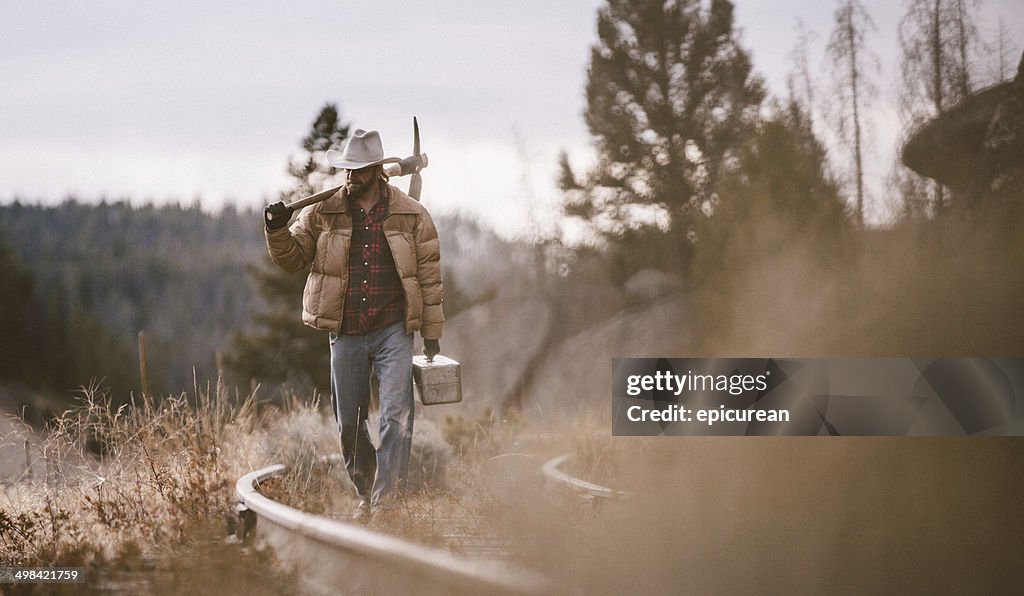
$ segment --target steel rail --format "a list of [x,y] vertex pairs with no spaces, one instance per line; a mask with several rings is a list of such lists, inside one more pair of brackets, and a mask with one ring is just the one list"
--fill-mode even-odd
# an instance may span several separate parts
[[606,487],[569,475],[561,470],[560,466],[574,457],[574,453],[567,453],[553,458],[545,463],[542,468],[545,476],[551,480],[567,487],[574,491],[591,497],[615,500],[623,500],[631,497],[631,493]]
[[547,579],[535,573],[513,568],[498,562],[466,561],[446,551],[420,545],[353,525],[310,514],[274,501],[260,494],[256,487],[260,482],[283,473],[286,467],[278,463],[244,475],[235,483],[244,525],[256,531],[275,551],[280,559],[293,567],[305,591],[320,593],[383,594],[470,594],[513,595],[554,593],[555,589]]

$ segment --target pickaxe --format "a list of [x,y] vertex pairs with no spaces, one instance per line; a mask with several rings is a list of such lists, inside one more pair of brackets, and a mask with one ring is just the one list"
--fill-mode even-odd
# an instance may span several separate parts
[[[417,120],[415,116],[413,120],[414,128],[414,141],[413,154],[397,163],[383,165],[384,173],[390,177],[412,175],[408,195],[418,201],[420,197],[422,186],[422,180],[419,172],[428,165],[428,156],[420,151],[420,138]],[[290,217],[293,212],[309,205],[324,201],[342,189],[343,184],[319,192],[286,204],[286,216]]]

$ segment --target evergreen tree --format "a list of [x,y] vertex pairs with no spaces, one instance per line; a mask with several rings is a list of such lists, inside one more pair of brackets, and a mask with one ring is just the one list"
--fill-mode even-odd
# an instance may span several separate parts
[[319,112],[313,122],[309,134],[302,139],[301,145],[305,153],[300,158],[289,163],[287,170],[293,181],[292,187],[281,194],[281,199],[285,202],[307,196],[323,189],[336,172],[334,168],[326,164],[325,156],[327,151],[339,147],[349,135],[349,125],[340,121],[337,106],[328,102]]
[[[791,100],[785,108],[775,108],[757,127],[722,174],[717,190],[718,198],[711,217],[707,218],[691,271],[691,278],[700,289],[697,293],[711,298],[696,324],[710,337],[738,333],[736,308],[748,308],[758,301],[750,298],[751,289],[773,287],[779,283],[795,295],[817,291],[814,280],[831,279],[849,252],[852,224],[838,185],[829,173],[824,147],[812,130],[809,118],[797,101]],[[785,280],[778,278],[778,271],[787,271]]]
[[45,336],[40,331],[42,311],[37,306],[37,299],[33,277],[20,264],[5,244],[0,243],[0,278],[4,279],[0,287],[0,303],[3,307],[0,311],[0,335],[8,349],[0,350],[0,379],[20,381],[30,384],[36,384],[42,381],[43,373],[47,372],[42,365],[45,359]]
[[737,152],[735,163],[724,172],[718,188],[719,200],[709,223],[713,235],[735,246],[742,243],[753,252],[772,251],[774,247],[758,246],[757,241],[773,235],[779,242],[803,245],[818,253],[836,248],[838,238],[848,229],[850,221],[836,182],[829,173],[826,152],[822,143],[813,132],[809,117],[797,101],[791,100],[783,109],[775,108]]
[[639,234],[667,242],[646,243],[648,265],[667,264],[677,267],[688,260],[703,202],[708,200],[721,166],[730,151],[740,143],[764,96],[762,82],[753,72],[749,53],[740,45],[733,21],[733,4],[727,0],[712,0],[707,8],[700,0],[610,0],[597,13],[598,42],[592,49],[586,87],[587,105],[584,116],[598,153],[598,165],[573,189],[576,180],[563,159],[561,182],[567,189],[567,212],[584,218],[598,234],[623,241]]
[[135,384],[135,369],[130,365],[135,362],[130,349],[97,315],[73,304],[62,288],[47,288],[49,295],[44,299],[37,287],[37,281],[6,246],[0,244],[0,275],[5,280],[0,286],[0,334],[9,348],[0,352],[0,380],[10,381],[40,390],[66,392],[100,381],[111,390],[116,403],[124,403]]
[[[263,310],[254,315],[255,332],[236,334],[224,362],[237,380],[244,382],[266,381],[286,384],[301,394],[313,387],[322,392],[329,390],[330,382],[329,352],[325,333],[304,326],[301,321],[301,300],[306,277],[305,273],[287,273],[271,264],[267,256],[260,266],[249,269],[257,282],[259,291],[266,304]],[[300,159],[291,161],[287,169],[293,180],[291,188],[281,194],[281,200],[287,202],[306,196],[329,186],[335,169],[326,164],[325,154],[327,150],[339,147],[348,136],[349,125],[341,123],[336,105],[328,103],[319,112],[301,145],[305,153]]]

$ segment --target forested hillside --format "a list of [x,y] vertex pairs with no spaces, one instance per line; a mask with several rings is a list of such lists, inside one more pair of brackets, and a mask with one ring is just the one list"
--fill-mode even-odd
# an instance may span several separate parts
[[21,349],[4,349],[2,370],[13,380],[63,392],[101,378],[119,397],[140,386],[135,343],[140,329],[146,334],[151,389],[155,392],[179,391],[193,383],[193,365],[199,381],[215,378],[215,356],[232,332],[246,325],[251,307],[259,300],[247,268],[264,254],[259,213],[239,211],[229,207],[216,214],[205,213],[196,205],[184,207],[178,205],[133,207],[125,202],[86,204],[70,200],[53,207],[15,204],[0,206],[0,240],[11,253],[3,262],[5,280],[20,280],[4,288],[13,302],[4,304],[4,325],[19,329]]

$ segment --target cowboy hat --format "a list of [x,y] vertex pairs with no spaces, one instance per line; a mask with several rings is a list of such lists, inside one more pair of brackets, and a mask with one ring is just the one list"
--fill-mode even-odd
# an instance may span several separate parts
[[388,163],[399,163],[401,158],[393,157],[385,157],[379,133],[375,130],[367,131],[358,128],[349,139],[342,151],[329,150],[326,156],[329,164],[335,168],[351,170]]

